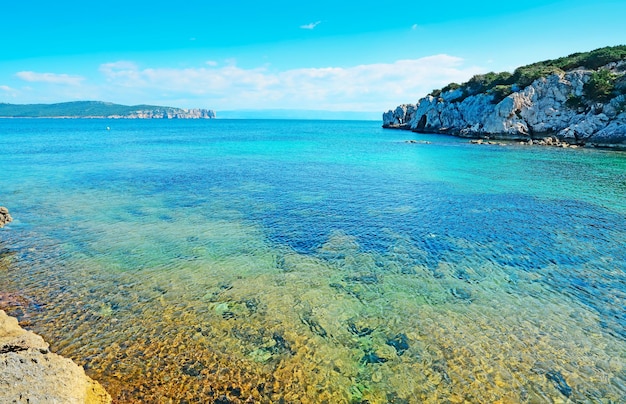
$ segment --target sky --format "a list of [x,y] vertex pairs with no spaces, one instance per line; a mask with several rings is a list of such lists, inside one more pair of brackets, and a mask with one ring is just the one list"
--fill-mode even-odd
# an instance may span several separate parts
[[146,104],[191,108],[209,108],[218,111],[240,110],[285,109],[370,112],[379,114],[402,103],[414,103],[432,90],[453,82],[464,82],[478,73],[509,71],[525,64],[607,46],[626,44],[626,1],[467,1],[419,1],[406,2],[356,1],[210,1],[110,0],[99,2],[80,1],[0,0],[0,102],[18,104],[97,100],[129,105]]

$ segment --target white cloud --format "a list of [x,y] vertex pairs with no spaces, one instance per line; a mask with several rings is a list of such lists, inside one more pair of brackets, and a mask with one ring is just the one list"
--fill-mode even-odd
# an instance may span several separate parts
[[218,65],[218,62],[210,60],[205,62],[208,66],[210,66],[214,67]]
[[43,83],[56,84],[76,86],[80,85],[83,80],[84,82],[84,77],[78,76],[73,76],[66,74],[44,73],[39,73],[31,71],[22,71],[17,73],[16,72],[16,76],[21,79],[28,82],[39,82]]
[[418,59],[399,60],[393,63],[383,63],[343,67],[305,68],[275,71],[266,66],[244,69],[233,63],[220,67],[210,64],[205,67],[180,69],[155,67],[141,68],[134,63],[125,61],[104,64],[99,68],[107,81],[108,99],[123,101],[120,97],[131,95],[135,98],[130,103],[155,102],[171,104],[174,99],[181,106],[205,106],[217,109],[270,108],[321,109],[333,110],[380,111],[394,107],[399,103],[414,102],[426,95],[429,91],[454,81],[459,82],[465,81],[483,69],[463,66],[463,59],[447,55],[437,55]]
[[139,67],[134,62],[126,61],[119,61],[117,62],[107,63],[100,65],[99,70],[105,77],[108,82],[114,82],[119,85],[124,85],[122,81],[127,81],[134,86],[143,86],[148,83],[143,82],[139,73]]
[[322,21],[316,21],[318,22],[313,22],[308,24],[302,25],[299,27],[302,29],[312,30],[316,28],[321,22]]
[[419,24],[413,24],[411,28],[413,30],[417,30],[419,26],[417,25]]
[[7,96],[12,97],[12,98],[17,97],[19,92],[15,89],[9,86],[5,85],[0,85],[0,93],[4,94],[3,95],[3,96]]

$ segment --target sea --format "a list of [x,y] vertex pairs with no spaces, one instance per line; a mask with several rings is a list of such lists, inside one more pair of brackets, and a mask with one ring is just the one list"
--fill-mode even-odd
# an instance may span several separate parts
[[53,351],[73,359],[106,388],[116,403],[626,403],[626,152],[586,148],[568,149],[515,144],[470,144],[467,139],[383,129],[378,121],[220,120],[1,119],[0,205],[8,207],[15,221],[0,230],[0,307],[49,341]]

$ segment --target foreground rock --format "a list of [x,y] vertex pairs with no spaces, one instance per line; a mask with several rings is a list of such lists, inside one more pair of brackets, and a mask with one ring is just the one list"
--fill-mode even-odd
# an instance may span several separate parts
[[7,208],[3,207],[0,206],[0,228],[4,227],[4,226],[12,221],[12,217],[11,217]]
[[49,351],[49,345],[39,336],[20,327],[16,319],[7,315],[4,311],[0,310],[0,403],[111,403],[111,398],[101,385],[88,377],[82,368],[69,359],[60,356]]
[[626,148],[626,60],[620,60],[592,69],[579,67],[566,71],[559,71],[539,78],[524,87],[517,84],[499,85],[477,92],[473,91],[477,83],[485,83],[489,75],[477,76],[463,85],[450,85],[421,99],[415,104],[403,104],[383,114],[383,127],[409,130],[425,133],[444,133],[462,137],[515,140],[523,141],[534,140],[542,141],[548,137],[568,145],[583,145],[605,147]]

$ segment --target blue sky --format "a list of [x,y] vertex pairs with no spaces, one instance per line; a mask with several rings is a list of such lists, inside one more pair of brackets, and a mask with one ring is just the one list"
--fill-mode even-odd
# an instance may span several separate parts
[[453,81],[462,82],[481,72],[510,70],[524,64],[611,45],[626,44],[626,1],[487,1],[479,3],[463,1],[395,2],[366,1],[346,2],[320,0],[308,2],[196,1],[179,2],[112,0],[104,2],[23,0],[5,2],[0,11],[0,103],[44,103],[83,100],[101,100],[124,104],[150,104],[230,110],[241,109],[302,109],[381,112],[402,103],[414,102],[432,90]]

